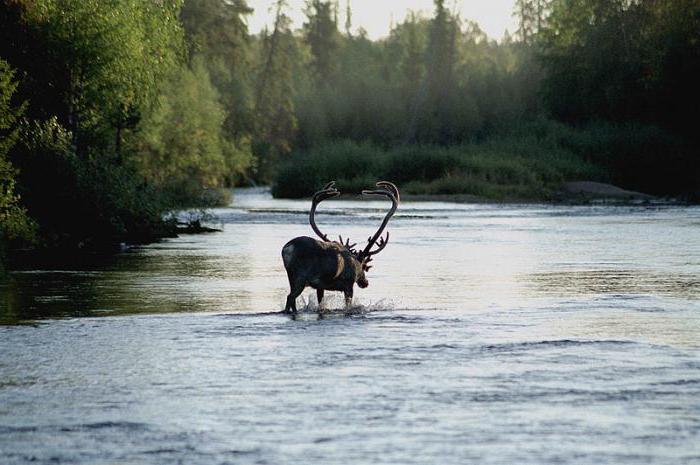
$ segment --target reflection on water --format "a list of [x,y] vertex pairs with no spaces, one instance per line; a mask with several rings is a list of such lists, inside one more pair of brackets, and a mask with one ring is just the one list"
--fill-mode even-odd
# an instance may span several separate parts
[[49,317],[112,315],[140,313],[152,313],[217,310],[223,299],[229,299],[246,304],[248,292],[242,290],[222,293],[210,283],[231,280],[241,281],[249,278],[249,271],[245,257],[239,255],[228,258],[222,263],[214,258],[184,250],[180,253],[171,249],[160,254],[157,244],[146,252],[139,249],[100,261],[87,264],[73,263],[60,269],[21,270],[12,273],[9,278],[0,288],[5,305],[0,315],[0,322],[10,323],[17,321]]
[[610,294],[657,295],[687,299],[700,299],[700,275],[685,273],[669,273],[663,274],[647,270],[617,269],[606,269],[604,270],[577,270],[535,273],[525,276],[523,279],[532,283],[534,288],[533,292],[549,295],[567,296],[581,294]]
[[[307,290],[299,304],[304,310],[295,320],[280,314],[288,288],[279,250],[291,237],[310,234],[306,201],[277,201],[261,190],[240,191],[233,206],[214,210],[224,232],[170,239],[113,256],[18,262],[7,280],[0,283],[0,464],[58,463],[63,464],[261,463],[312,464],[383,463],[421,464],[600,463],[700,463],[700,255],[700,208],[518,206],[405,202],[391,223],[391,243],[375,260],[368,289],[357,289],[354,307],[344,310],[342,296],[329,293],[328,313],[318,314],[313,291]],[[316,218],[324,231],[357,239],[368,237],[381,220],[387,201],[326,201]]]

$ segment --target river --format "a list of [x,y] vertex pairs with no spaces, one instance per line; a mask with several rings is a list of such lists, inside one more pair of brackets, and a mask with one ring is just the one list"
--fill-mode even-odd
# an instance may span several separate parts
[[[111,257],[86,257],[66,262],[20,264],[0,286],[0,464],[383,464],[700,463],[700,207],[500,205],[476,205],[405,201],[389,225],[392,241],[376,258],[367,289],[356,289],[354,306],[344,310],[342,295],[327,294],[329,311],[319,317],[311,288],[305,291],[298,319],[280,314],[288,289],[279,251],[291,237],[312,234],[307,221],[308,201],[273,200],[264,189],[239,190],[231,207],[212,210],[221,233],[190,235],[130,249]],[[388,206],[386,201],[324,201],[316,218],[323,231],[361,241],[375,230]]]

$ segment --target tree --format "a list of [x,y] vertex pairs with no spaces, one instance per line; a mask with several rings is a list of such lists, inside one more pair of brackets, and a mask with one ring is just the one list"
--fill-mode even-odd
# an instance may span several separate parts
[[296,52],[296,44],[290,28],[291,21],[284,11],[287,6],[286,0],[277,0],[274,26],[271,34],[264,32],[262,37],[261,62],[258,73],[255,106],[255,118],[257,153],[263,157],[263,172],[269,163],[274,163],[279,156],[288,154],[291,150],[291,145],[297,129],[297,121],[294,108],[294,96],[293,63]]
[[637,126],[632,139],[622,130],[620,140],[614,141],[616,155],[605,160],[627,185],[633,188],[659,192],[696,191],[700,181],[700,160],[695,153],[698,141],[695,120],[686,116],[694,113],[700,103],[700,92],[695,80],[700,71],[700,3],[696,0],[664,0],[652,2],[621,0],[554,0],[551,13],[536,40],[545,74],[542,89],[547,107],[555,118],[574,124],[614,124],[619,127]]
[[123,166],[122,142],[127,143],[140,123],[142,113],[148,112],[156,98],[162,80],[182,58],[182,29],[177,19],[180,1],[159,2],[127,0],[102,1],[98,0],[9,0],[0,3],[0,53],[17,71],[18,82],[16,99],[28,102],[18,141],[10,151],[9,159],[17,169],[16,186],[22,205],[38,226],[38,244],[42,246],[81,247],[90,244],[108,245],[123,241],[152,239],[158,230],[163,231],[162,208],[158,194],[144,186],[133,171]]
[[307,1],[306,12],[307,20],[304,24],[304,38],[311,50],[312,56],[312,65],[317,82],[323,85],[329,85],[336,76],[337,66],[336,56],[340,45],[340,35],[338,31],[334,5],[331,1],[315,0]]
[[219,95],[210,80],[208,72],[201,60],[195,60],[192,69],[185,67],[177,70],[163,85],[158,103],[145,116],[142,129],[134,143],[134,155],[130,161],[148,182],[158,187],[196,193],[202,186],[210,188],[222,185],[225,178],[231,172],[240,174],[250,166],[250,158],[242,155],[240,150],[224,136],[223,127],[226,114],[219,100]]
[[9,151],[16,142],[18,134],[17,122],[24,110],[24,105],[14,106],[10,103],[18,85],[14,79],[14,72],[6,61],[0,59],[0,256],[3,251],[3,243],[9,241],[20,239],[27,240],[32,238],[34,231],[34,226],[27,216],[26,211],[20,204],[20,199],[15,189],[17,171],[6,157]]
[[249,138],[253,131],[253,116],[254,100],[251,70],[252,69],[250,39],[246,19],[253,11],[244,0],[189,0],[184,3],[180,17],[185,30],[186,39],[188,44],[190,61],[202,57],[213,83],[217,90],[226,113],[224,127],[228,138],[232,140],[243,140]]
[[518,28],[515,34],[521,43],[531,46],[535,38],[545,24],[546,20],[551,8],[552,0],[516,0],[514,8],[514,14],[518,20]]
[[631,2],[627,0],[559,0],[552,3],[552,11],[539,37],[542,62],[547,72],[544,88],[545,97],[551,110],[557,117],[573,122],[587,121],[598,118],[621,121],[630,120],[659,123],[672,127],[685,126],[688,131],[686,114],[698,103],[698,89],[693,81],[700,69],[700,32],[700,4],[697,0],[681,1],[667,0],[656,2]]
[[415,12],[410,12],[403,23],[397,26],[392,32],[392,38],[400,43],[400,60],[399,64],[400,72],[400,85],[404,101],[409,105],[417,98],[421,83],[424,79],[425,67],[424,59],[425,55],[425,49],[429,32],[429,25],[427,21],[420,20]]
[[128,125],[133,127],[138,118],[133,118],[155,97],[159,81],[177,61],[180,41],[180,26],[176,19],[180,2],[139,2],[131,0],[104,2],[97,0],[74,1],[60,0],[16,0],[3,3],[1,7],[4,20],[0,53],[24,75],[18,91],[31,102],[27,114],[38,119],[47,119],[53,116],[72,133],[74,149],[83,156],[97,144],[119,149],[123,128]]
[[345,29],[346,37],[351,38],[352,36],[352,11],[350,3],[350,0],[346,0],[346,8]]
[[444,0],[435,0],[435,14],[431,22],[429,35],[424,59],[426,72],[423,83],[415,98],[412,113],[412,118],[407,133],[407,141],[419,140],[425,142],[434,142],[442,144],[453,142],[455,135],[452,124],[456,115],[454,111],[456,84],[455,76],[456,52],[456,41],[459,30],[459,23],[458,18],[452,16],[445,7]]

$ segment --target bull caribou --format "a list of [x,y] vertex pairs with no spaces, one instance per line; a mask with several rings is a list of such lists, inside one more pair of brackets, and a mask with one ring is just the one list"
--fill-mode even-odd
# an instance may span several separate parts
[[376,183],[377,189],[362,191],[362,195],[383,196],[391,201],[392,205],[375,234],[368,238],[368,242],[365,248],[359,251],[355,249],[356,244],[351,244],[348,238],[345,242],[340,235],[338,241],[333,241],[317,227],[314,215],[320,202],[337,196],[341,193],[336,188],[334,180],[313,195],[309,218],[310,225],[320,240],[305,236],[297,237],[289,241],[282,249],[282,257],[289,281],[290,291],[286,301],[285,312],[297,313],[296,298],[309,286],[316,289],[318,303],[320,308],[325,290],[344,292],[346,306],[351,306],[355,282],[361,288],[365,288],[369,285],[365,274],[370,270],[373,257],[385,248],[389,240],[389,231],[382,237],[385,228],[397,209],[400,199],[399,189],[393,184],[384,180]]

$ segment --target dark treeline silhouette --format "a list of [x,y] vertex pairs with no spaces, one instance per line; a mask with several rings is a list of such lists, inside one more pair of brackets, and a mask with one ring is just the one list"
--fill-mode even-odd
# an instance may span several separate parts
[[496,198],[548,199],[565,180],[608,180],[639,191],[697,199],[700,183],[694,114],[700,100],[696,78],[700,64],[700,2],[696,0],[516,0],[514,11],[520,25],[515,33],[492,41],[474,23],[453,13],[443,0],[436,0],[431,18],[411,13],[383,39],[373,40],[352,24],[352,4],[323,0],[307,0],[304,25],[293,31],[286,0],[269,1],[275,22],[260,34],[250,34],[246,21],[252,10],[245,0],[126,1],[72,0],[1,0],[0,13],[0,244],[58,247],[84,247],[150,239],[173,230],[162,218],[167,209],[226,201],[217,188],[252,180],[274,184],[275,195],[304,196],[332,177],[345,191],[384,177],[402,182],[402,192],[423,194],[464,193]]

